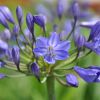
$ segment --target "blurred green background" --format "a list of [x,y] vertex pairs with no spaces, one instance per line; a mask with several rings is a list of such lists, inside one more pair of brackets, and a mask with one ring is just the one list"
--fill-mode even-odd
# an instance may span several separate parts
[[[12,78],[5,78],[1,80],[0,81],[0,100],[47,100],[47,95],[46,84],[40,84],[34,77],[30,76],[30,77]],[[100,100],[100,84],[98,83],[93,84],[89,84],[85,83],[82,79],[79,79],[79,87],[77,88],[68,87],[64,87],[58,83],[57,82],[55,83],[56,89],[56,99],[59,100]],[[24,9],[25,13],[27,13],[29,11],[34,12],[34,8],[37,3],[40,3],[40,0],[0,0],[0,5],[7,5],[12,11],[15,16],[15,9],[17,5],[21,5]],[[92,55],[89,56],[85,58],[80,61],[80,65],[82,66],[95,65],[100,65],[100,57],[96,56],[93,52]]]

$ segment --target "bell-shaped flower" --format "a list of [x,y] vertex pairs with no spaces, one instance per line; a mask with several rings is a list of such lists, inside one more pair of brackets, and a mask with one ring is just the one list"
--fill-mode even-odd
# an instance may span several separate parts
[[[6,19],[10,22],[14,24],[15,22],[11,12],[8,7],[4,6],[0,6],[0,12],[2,12]],[[1,16],[1,15],[0,14],[0,16]]]
[[66,77],[66,81],[69,86],[78,87],[78,83],[79,84],[76,76],[72,74],[67,74]]
[[70,42],[66,40],[67,41],[61,41],[59,36],[60,35],[55,32],[52,32],[50,38],[40,37],[37,39],[35,47],[33,50],[33,52],[34,52],[36,56],[43,56],[45,61],[50,64],[54,64],[56,60],[64,60],[68,58],[69,56],[68,51],[70,47]]
[[83,68],[76,66],[75,65],[74,69],[77,74],[85,81],[89,83],[96,82],[100,82],[100,68],[96,66],[92,66],[87,68]]

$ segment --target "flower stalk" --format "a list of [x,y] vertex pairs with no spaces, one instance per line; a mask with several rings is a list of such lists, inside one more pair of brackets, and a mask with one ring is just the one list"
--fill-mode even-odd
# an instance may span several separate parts
[[48,98],[48,100],[56,100],[55,95],[55,77],[53,76],[49,76],[47,79],[46,83],[47,85]]

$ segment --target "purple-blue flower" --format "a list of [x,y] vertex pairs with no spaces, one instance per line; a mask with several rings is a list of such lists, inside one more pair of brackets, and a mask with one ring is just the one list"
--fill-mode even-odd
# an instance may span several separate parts
[[76,66],[75,65],[74,69],[77,74],[84,80],[89,83],[96,82],[100,82],[100,68],[96,66],[92,66],[87,68],[83,68]]
[[60,41],[59,34],[55,33],[57,32],[52,32],[52,33],[50,37],[51,38],[39,37],[36,42],[35,49],[33,49],[33,51],[35,54],[35,55],[39,56],[43,56],[45,61],[50,64],[54,64],[56,60],[64,60],[68,58],[69,56],[68,51],[70,47],[70,42],[66,40],[67,41]]
[[66,76],[66,80],[67,84],[74,87],[78,87],[78,81],[76,76],[72,74],[67,74]]

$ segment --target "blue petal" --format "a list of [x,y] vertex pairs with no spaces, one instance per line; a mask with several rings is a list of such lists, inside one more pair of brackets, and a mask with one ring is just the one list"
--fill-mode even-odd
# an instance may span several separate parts
[[43,56],[47,53],[47,49],[45,48],[41,47],[40,48],[36,48],[32,51],[38,56]]
[[77,66],[75,66],[74,69],[79,76],[84,80],[87,82],[97,82],[95,80],[97,77],[97,70],[93,70],[89,69],[81,68]]
[[60,39],[58,34],[56,32],[52,32],[48,42],[49,45],[54,47],[55,46],[59,43]]
[[67,52],[63,50],[56,50],[55,53],[55,59],[58,60],[64,60],[68,58],[69,56],[68,52]]
[[45,47],[47,47],[47,39],[44,37],[39,37],[36,42],[36,48]]
[[68,51],[70,47],[70,42],[68,41],[63,41],[58,44],[57,45],[54,49],[55,50],[61,50]]
[[45,55],[44,58],[45,61],[50,64],[54,64],[55,63],[55,59],[51,56],[49,55]]

